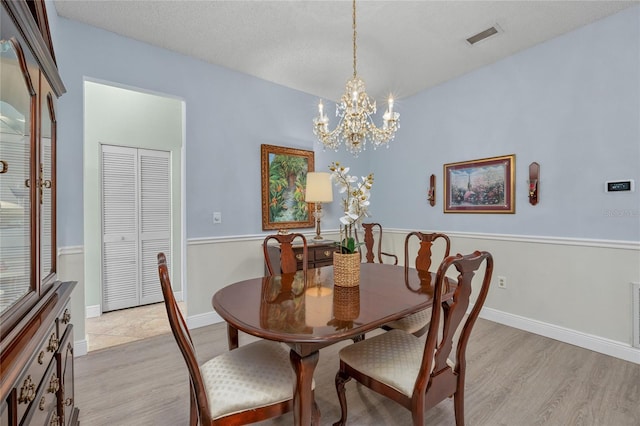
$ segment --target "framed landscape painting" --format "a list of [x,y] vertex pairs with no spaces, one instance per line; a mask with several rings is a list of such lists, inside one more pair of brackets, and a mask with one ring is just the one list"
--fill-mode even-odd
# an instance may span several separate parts
[[263,144],[261,148],[261,176],[262,198],[262,230],[301,228],[310,228],[314,226],[314,220],[311,213],[315,206],[311,203],[307,204],[304,199],[307,172],[314,172],[314,152],[306,150],[267,145]]
[[515,213],[515,154],[455,163],[444,164],[444,213]]

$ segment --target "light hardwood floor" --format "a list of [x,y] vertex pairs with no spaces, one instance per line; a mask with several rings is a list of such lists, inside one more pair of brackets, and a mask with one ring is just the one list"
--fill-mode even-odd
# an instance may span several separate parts
[[[478,320],[468,348],[468,367],[465,405],[467,426],[579,425],[610,426],[640,426],[640,365],[631,363],[485,320]],[[188,411],[189,399],[187,370],[171,334],[164,335],[93,352],[75,360],[76,405],[80,410],[80,423],[92,426],[137,425],[158,425],[177,426],[188,425]],[[349,425],[411,425],[410,412],[352,381],[347,384],[347,397],[349,405]],[[330,425],[339,418],[339,407],[334,386],[334,375],[338,368],[337,351],[351,342],[347,341],[321,350],[315,374],[317,401],[322,414],[321,425]],[[226,350],[226,325],[217,324],[193,330],[192,334],[201,362]],[[449,399],[429,411],[425,424],[436,426],[454,426],[453,404]],[[261,423],[259,425],[292,425],[292,413]],[[241,333],[240,344],[245,344],[253,338]]]

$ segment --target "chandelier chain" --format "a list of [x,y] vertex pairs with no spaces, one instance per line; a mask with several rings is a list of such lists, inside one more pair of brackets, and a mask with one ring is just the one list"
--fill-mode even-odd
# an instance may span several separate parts
[[353,78],[355,79],[357,76],[357,56],[356,52],[357,50],[357,45],[356,41],[357,37],[356,24],[356,0],[353,0],[352,11],[352,17],[353,39]]

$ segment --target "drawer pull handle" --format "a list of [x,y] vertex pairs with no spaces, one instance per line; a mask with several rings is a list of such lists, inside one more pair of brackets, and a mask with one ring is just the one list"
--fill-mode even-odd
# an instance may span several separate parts
[[48,345],[47,350],[51,352],[55,352],[58,348],[59,346],[59,342],[57,338],[56,337],[55,333],[52,333],[50,337]]
[[60,386],[59,385],[60,381],[58,377],[54,374],[53,375],[49,384],[48,392],[52,393],[56,393],[59,389]]
[[21,388],[20,393],[18,400],[19,403],[24,403],[28,404],[35,399],[35,384],[33,383],[30,375],[28,375],[23,384]]
[[71,319],[71,315],[68,309],[65,309],[64,313],[62,317],[62,322],[63,324],[67,324],[69,323]]
[[332,253],[328,250],[324,251],[325,258],[326,257],[330,257],[330,253]]
[[66,400],[65,398],[64,404],[67,406],[71,406],[73,403],[73,398],[67,398]]
[[301,254],[296,254],[296,256],[295,256],[297,260],[303,260],[303,255]]
[[39,355],[37,360],[38,364],[42,365],[45,353],[44,351],[40,351]]
[[3,174],[8,172],[8,164],[6,161],[2,160],[0,160],[0,166],[1,166],[0,170],[0,174]]
[[39,410],[44,411],[45,406],[46,398],[43,396],[40,401],[39,406]]

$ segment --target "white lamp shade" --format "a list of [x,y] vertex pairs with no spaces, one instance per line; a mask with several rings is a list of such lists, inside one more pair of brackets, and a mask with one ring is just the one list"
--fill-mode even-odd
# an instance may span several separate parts
[[333,194],[330,173],[324,172],[308,172],[307,176],[305,194],[305,201],[315,203],[325,203],[333,201]]

